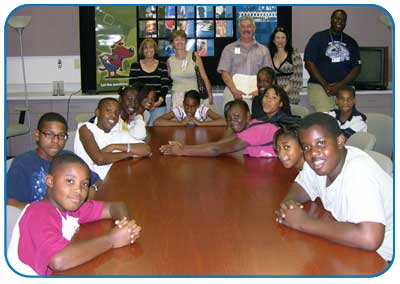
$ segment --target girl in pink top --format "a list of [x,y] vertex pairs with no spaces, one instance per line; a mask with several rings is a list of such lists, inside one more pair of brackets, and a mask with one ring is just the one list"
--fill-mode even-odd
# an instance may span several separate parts
[[[224,113],[228,126],[233,133],[229,136],[222,139],[216,142],[197,145],[184,145],[176,141],[170,141],[169,144],[161,146],[160,151],[165,155],[201,156],[216,156],[227,153],[243,150],[243,153],[253,157],[277,157],[273,149],[272,145],[274,133],[280,128],[277,125],[270,123],[257,120],[250,120],[250,112],[247,103],[241,100],[234,100],[229,102],[225,106]],[[277,109],[269,108],[275,112],[280,110],[279,100],[275,105]]]

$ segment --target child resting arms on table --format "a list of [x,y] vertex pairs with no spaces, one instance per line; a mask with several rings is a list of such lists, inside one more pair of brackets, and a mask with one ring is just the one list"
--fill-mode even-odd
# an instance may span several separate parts
[[176,141],[170,141],[169,144],[161,146],[160,151],[165,155],[200,156],[218,156],[226,153],[230,153],[244,150],[243,153],[253,157],[277,157],[272,147],[273,135],[280,128],[273,124],[255,120],[250,120],[250,113],[249,108],[246,102],[242,100],[234,100],[226,103],[224,111],[228,126],[232,130],[232,134],[219,140],[219,141],[204,144],[194,145],[184,145]]
[[157,126],[225,126],[227,121],[217,113],[213,111],[206,106],[200,103],[200,97],[199,93],[195,90],[191,90],[185,93],[183,102],[183,106],[178,106],[171,111],[161,116],[155,120],[154,125]]
[[137,140],[128,134],[114,129],[119,129],[118,124],[120,113],[120,105],[118,101],[112,98],[104,98],[99,101],[98,106],[95,113],[96,115],[95,123],[87,122],[78,125],[78,129],[75,137],[74,152],[84,160],[92,170],[98,174],[103,180],[114,162],[133,157],[146,157],[150,155],[151,151],[150,147],[141,140]]
[[[88,193],[90,173],[88,167],[83,160],[74,154],[63,154],[55,157],[51,163],[49,173],[46,177],[47,193],[44,201],[36,201],[26,206],[14,228],[8,251],[8,259],[12,267],[21,274],[28,275],[50,275],[55,271],[62,271],[72,268],[88,261],[110,249],[125,246],[133,243],[139,237],[141,229],[130,216],[125,203],[121,202],[105,202],[92,200],[85,202]],[[116,226],[108,233],[88,240],[70,241],[81,224],[109,218],[115,219]]]
[[[340,244],[378,252],[387,261],[391,261],[393,254],[393,182],[391,177],[366,153],[359,149],[349,146],[345,146],[345,138],[336,120],[328,114],[322,113],[314,113],[305,117],[300,126],[299,135],[306,163],[296,178],[288,193],[281,203],[280,208],[276,212],[278,222],[291,228],[325,238]],[[302,203],[313,200],[319,197],[325,209],[330,212],[336,221],[317,219],[308,215],[302,208]]]

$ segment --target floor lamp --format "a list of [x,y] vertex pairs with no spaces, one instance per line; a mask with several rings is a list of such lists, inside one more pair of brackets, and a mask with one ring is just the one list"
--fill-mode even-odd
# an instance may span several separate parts
[[[22,69],[24,86],[25,106],[23,107],[17,107],[16,110],[20,112],[18,124],[13,124],[7,125],[7,138],[22,135],[29,133],[30,137],[30,147],[32,146],[32,142],[31,125],[29,111],[29,103],[27,85],[26,78],[25,65],[23,51],[23,45],[22,38],[23,30],[30,24],[31,20],[31,16],[13,16],[9,18],[8,25],[14,29],[15,29],[18,35],[19,39],[20,52]],[[27,122],[25,125],[25,120]]]

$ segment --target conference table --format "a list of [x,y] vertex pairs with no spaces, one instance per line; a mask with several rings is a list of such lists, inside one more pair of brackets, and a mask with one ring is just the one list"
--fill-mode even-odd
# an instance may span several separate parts
[[[111,250],[82,265],[54,275],[154,276],[281,276],[348,275],[352,276],[380,274],[388,265],[377,253],[344,246],[288,228],[276,222],[274,213],[297,174],[295,170],[285,169],[276,158],[254,158],[243,156],[241,152],[215,157],[198,157],[164,156],[159,151],[160,146],[174,140],[189,144],[203,143],[216,141],[225,135],[225,127],[153,127],[148,129],[148,137],[152,150],[152,157],[142,159],[130,159],[114,163],[95,199],[107,201],[125,201],[133,217],[142,228],[141,236],[133,245]],[[108,232],[114,224],[110,219],[82,225],[73,241],[91,238]],[[320,202],[310,202],[304,205],[308,213],[318,218],[333,218],[321,206]]]

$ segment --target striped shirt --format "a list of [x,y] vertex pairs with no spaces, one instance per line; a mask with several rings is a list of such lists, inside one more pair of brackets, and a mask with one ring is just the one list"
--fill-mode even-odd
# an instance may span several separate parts
[[164,100],[162,104],[158,107],[166,107],[165,98],[168,92],[171,81],[168,75],[168,71],[167,67],[165,63],[160,61],[157,67],[153,72],[149,73],[143,70],[141,65],[139,61],[138,62],[132,63],[130,71],[129,80],[129,84],[132,85],[138,81],[142,83],[147,86],[153,87],[156,91],[156,101],[161,96]]
[[340,127],[342,132],[346,138],[348,138],[356,132],[367,132],[367,119],[366,115],[356,110],[355,106],[352,111],[351,115],[346,121],[342,122],[340,119],[340,115],[341,113],[339,109],[333,109],[327,113],[336,119]]

